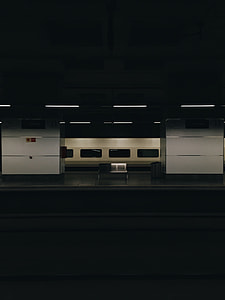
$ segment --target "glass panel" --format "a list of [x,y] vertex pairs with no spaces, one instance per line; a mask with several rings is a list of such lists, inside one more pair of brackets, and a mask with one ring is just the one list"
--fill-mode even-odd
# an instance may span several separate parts
[[110,149],[109,152],[109,157],[130,157],[130,149]]
[[102,157],[102,150],[100,149],[81,149],[80,152],[80,157]]
[[73,157],[73,149],[67,149],[66,152],[66,157]]
[[159,157],[159,150],[157,149],[138,149],[137,151],[138,157]]

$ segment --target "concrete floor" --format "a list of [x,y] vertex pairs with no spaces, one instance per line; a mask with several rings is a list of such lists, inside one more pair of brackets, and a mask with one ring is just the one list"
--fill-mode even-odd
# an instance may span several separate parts
[[138,187],[142,188],[167,187],[208,187],[217,187],[221,188],[225,187],[225,180],[224,175],[177,175],[158,178],[151,178],[151,173],[146,171],[143,172],[139,171],[129,171],[128,181],[123,174],[102,174],[99,180],[97,171],[71,171],[61,175],[5,175],[0,177],[0,188],[29,187],[57,187],[61,188],[76,187],[94,187],[98,188],[107,187],[131,188]]
[[1,300],[16,299],[127,299],[132,297],[136,299],[224,299],[225,269],[225,187],[224,176],[178,176],[156,179],[151,179],[151,172],[130,172],[127,183],[123,175],[105,175],[98,181],[97,171],[80,172],[68,172],[59,176],[0,176],[0,278]]

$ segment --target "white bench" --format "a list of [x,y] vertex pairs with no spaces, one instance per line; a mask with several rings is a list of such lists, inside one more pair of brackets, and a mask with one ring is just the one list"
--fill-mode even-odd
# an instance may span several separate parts
[[125,163],[111,163],[111,169],[110,173],[127,173],[127,164]]

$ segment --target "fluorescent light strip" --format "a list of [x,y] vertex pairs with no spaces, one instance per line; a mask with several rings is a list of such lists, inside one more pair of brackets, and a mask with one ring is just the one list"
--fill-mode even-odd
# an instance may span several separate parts
[[213,104],[202,104],[204,105],[200,104],[195,105],[193,104],[184,104],[186,105],[181,105],[181,108],[211,108],[216,106]]
[[112,121],[114,122],[110,121],[105,121],[104,124],[131,124],[134,122],[130,121]]
[[46,108],[77,108],[80,106],[78,105],[45,105]]
[[0,107],[11,107],[11,105],[9,104],[0,104]]
[[72,124],[91,124],[91,122],[89,121],[72,121],[68,123]]
[[160,124],[162,122],[158,121],[154,121],[154,124]]
[[148,106],[146,105],[113,105],[114,108],[145,108]]
[[114,121],[113,124],[131,124],[134,122],[130,121]]
[[61,124],[65,124],[67,122],[63,121],[58,122]]

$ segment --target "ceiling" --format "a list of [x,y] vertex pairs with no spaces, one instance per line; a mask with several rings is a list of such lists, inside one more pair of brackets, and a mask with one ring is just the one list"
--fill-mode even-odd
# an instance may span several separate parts
[[[224,104],[225,88],[225,12],[222,1],[166,0],[149,1],[145,0],[103,0],[49,1],[8,1],[2,5],[0,12],[0,34],[1,38],[0,57],[0,103],[13,105],[10,109],[0,108],[0,116],[43,117],[57,116],[60,120],[92,120],[100,122],[118,120],[130,120],[141,123],[158,120],[167,115],[175,116],[184,114],[224,116],[225,110],[219,105]],[[183,103],[215,103],[216,107],[208,111],[192,110],[183,112],[178,106]],[[112,108],[112,104],[148,104],[148,109],[126,109],[120,110]],[[63,104],[80,104],[80,109],[46,109],[44,104]]]

